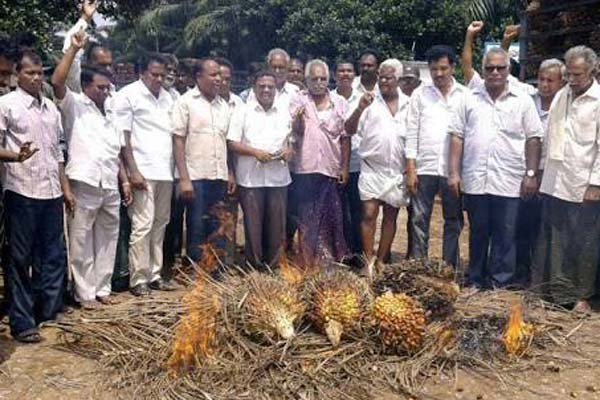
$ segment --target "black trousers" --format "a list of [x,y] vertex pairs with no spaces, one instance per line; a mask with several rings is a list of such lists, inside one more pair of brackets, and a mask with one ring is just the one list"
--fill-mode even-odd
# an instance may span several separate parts
[[[11,333],[15,335],[34,328],[43,321],[54,319],[56,315],[63,307],[64,285],[66,273],[66,254],[63,239],[63,198],[44,200],[32,199],[7,190],[5,194],[6,226],[8,245],[8,258],[6,266],[7,286],[10,293],[9,313]],[[39,255],[39,259],[34,261],[34,254]]]

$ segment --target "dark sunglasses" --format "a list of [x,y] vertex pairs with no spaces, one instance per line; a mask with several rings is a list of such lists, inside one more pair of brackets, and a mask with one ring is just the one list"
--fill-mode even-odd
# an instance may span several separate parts
[[490,73],[495,71],[496,69],[498,72],[502,72],[506,70],[507,70],[508,66],[506,65],[486,65],[484,68],[486,72]]

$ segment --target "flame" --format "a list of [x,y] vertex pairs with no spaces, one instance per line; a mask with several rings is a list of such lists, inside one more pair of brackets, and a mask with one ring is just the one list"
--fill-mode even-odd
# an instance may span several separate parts
[[192,291],[185,296],[184,300],[188,307],[188,312],[182,319],[175,332],[175,338],[172,349],[172,353],[167,363],[172,373],[176,375],[181,371],[192,369],[200,362],[212,358],[216,350],[217,340],[217,317],[220,304],[218,297],[214,294],[210,295],[206,291],[205,279],[200,278]]
[[503,340],[506,350],[509,354],[521,357],[528,349],[534,334],[533,325],[524,322],[521,302],[516,302],[512,307],[510,316],[505,333],[504,334]]
[[205,243],[200,245],[201,251],[201,258],[199,264],[200,268],[204,271],[209,274],[215,270],[217,266],[218,262],[216,251],[210,243]]
[[305,275],[301,269],[297,267],[292,265],[285,252],[281,252],[281,255],[279,259],[279,272],[283,280],[291,285],[296,286],[300,284],[303,280]]

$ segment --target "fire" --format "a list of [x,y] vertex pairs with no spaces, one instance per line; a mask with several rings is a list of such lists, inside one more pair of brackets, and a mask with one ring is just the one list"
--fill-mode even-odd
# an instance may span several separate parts
[[200,245],[201,251],[201,258],[199,264],[200,268],[205,272],[209,274],[213,272],[216,268],[218,263],[218,258],[215,250],[213,246],[209,243],[205,243]]
[[522,306],[521,302],[518,302],[513,305],[503,340],[506,350],[510,354],[519,357],[523,356],[529,347],[533,338],[534,332],[533,324],[525,323],[523,319]]
[[286,254],[282,250],[279,262],[279,272],[284,281],[294,286],[299,285],[303,280],[305,275],[301,269],[297,267],[292,265]]
[[220,304],[216,295],[208,295],[205,290],[205,283],[204,278],[199,278],[193,290],[185,296],[184,300],[188,306],[188,312],[182,319],[176,330],[172,353],[167,363],[171,371],[176,375],[180,371],[188,370],[196,366],[199,362],[210,359],[215,353],[217,342],[217,317]]

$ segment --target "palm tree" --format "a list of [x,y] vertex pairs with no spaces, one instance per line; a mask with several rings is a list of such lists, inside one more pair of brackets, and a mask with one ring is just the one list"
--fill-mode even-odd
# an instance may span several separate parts
[[527,5],[528,1],[524,0],[467,0],[467,9],[471,20],[481,20],[491,22],[497,22],[499,18],[504,15],[517,15],[519,10],[524,9]]

